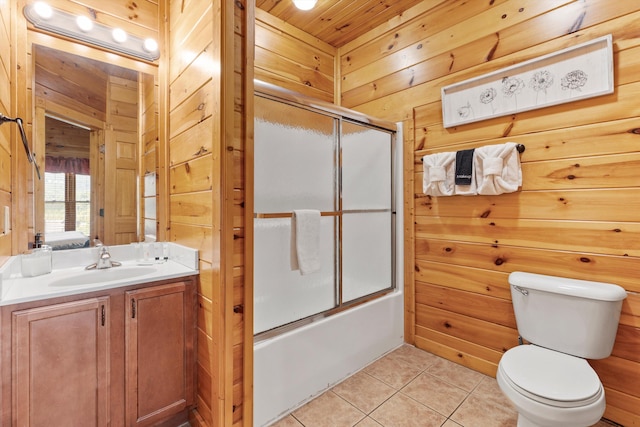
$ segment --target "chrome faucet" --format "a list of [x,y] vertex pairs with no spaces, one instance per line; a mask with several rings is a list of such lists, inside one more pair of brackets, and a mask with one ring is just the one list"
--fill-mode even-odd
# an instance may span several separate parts
[[99,256],[97,262],[86,267],[87,270],[96,269],[107,269],[113,267],[119,266],[122,264],[119,262],[111,260],[111,256],[108,247],[101,245],[99,247]]

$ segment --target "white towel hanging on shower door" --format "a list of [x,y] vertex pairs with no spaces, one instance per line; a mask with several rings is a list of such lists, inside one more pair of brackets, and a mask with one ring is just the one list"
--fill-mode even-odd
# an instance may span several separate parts
[[319,210],[294,210],[292,216],[292,224],[291,228],[292,238],[292,253],[291,262],[292,270],[299,270],[302,275],[309,274],[320,270],[320,221],[321,215]]

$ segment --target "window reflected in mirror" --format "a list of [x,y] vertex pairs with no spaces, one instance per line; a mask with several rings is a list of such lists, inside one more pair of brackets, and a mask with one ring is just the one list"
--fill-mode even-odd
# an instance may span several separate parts
[[44,210],[45,224],[45,235],[67,231],[77,231],[86,236],[90,236],[90,203],[91,181],[88,174],[57,172],[59,173],[45,172]]

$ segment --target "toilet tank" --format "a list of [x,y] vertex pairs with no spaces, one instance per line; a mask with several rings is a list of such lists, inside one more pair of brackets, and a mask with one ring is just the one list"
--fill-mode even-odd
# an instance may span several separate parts
[[608,357],[611,353],[615,339],[623,300],[626,296],[625,289],[615,284],[580,280],[521,272],[514,272],[509,275],[512,300],[519,334],[530,343],[583,358],[600,359]]

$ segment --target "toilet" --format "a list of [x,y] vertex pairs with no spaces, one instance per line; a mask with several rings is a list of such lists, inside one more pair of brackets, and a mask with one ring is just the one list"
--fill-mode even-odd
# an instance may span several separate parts
[[509,276],[512,300],[519,334],[528,344],[519,345],[507,351],[500,360],[496,377],[500,389],[518,410],[518,427],[585,427],[598,423],[605,410],[605,393],[599,378],[586,359],[600,359],[608,357],[611,353],[615,339],[623,300],[627,297],[625,290],[618,285],[513,271]]

